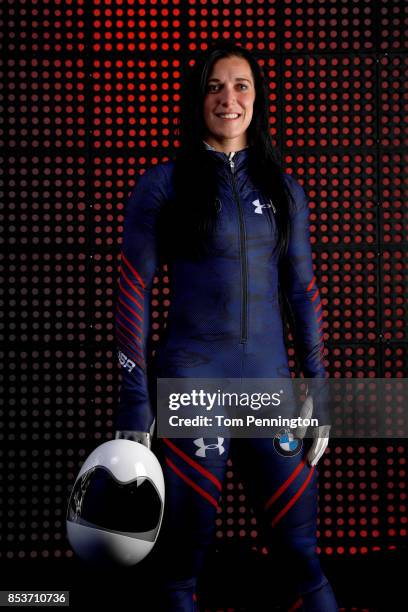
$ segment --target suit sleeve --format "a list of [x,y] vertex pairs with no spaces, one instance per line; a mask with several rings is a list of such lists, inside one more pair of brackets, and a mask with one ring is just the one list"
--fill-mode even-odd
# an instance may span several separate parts
[[151,290],[158,263],[157,226],[158,212],[165,197],[164,186],[164,172],[159,166],[153,166],[140,176],[126,203],[121,256],[119,287],[116,305],[115,324],[116,341],[121,372],[121,385],[118,411],[116,417],[116,429],[149,432],[155,421],[155,407],[151,406],[148,389],[147,368],[147,349],[150,330],[150,312]]
[[313,268],[312,251],[310,241],[309,212],[308,199],[302,186],[290,175],[286,174],[286,179],[294,200],[294,209],[290,216],[290,234],[287,254],[282,262],[280,282],[294,323],[295,346],[305,378],[315,379],[308,385],[308,394],[312,394],[314,410],[313,415],[319,419],[319,425],[330,424],[328,400],[328,384],[320,379],[326,379],[328,375],[324,365],[325,349],[323,337],[325,324],[323,316],[322,304]]

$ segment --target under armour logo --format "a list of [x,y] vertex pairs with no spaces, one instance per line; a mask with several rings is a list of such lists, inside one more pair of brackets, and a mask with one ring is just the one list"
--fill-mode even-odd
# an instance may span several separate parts
[[262,208],[272,208],[275,213],[276,211],[276,210],[271,200],[270,199],[268,204],[261,204],[261,203],[258,198],[254,201],[252,201],[252,203],[255,207],[255,211],[253,211],[257,214],[263,214]]
[[202,457],[206,457],[206,450],[213,450],[218,449],[220,456],[224,453],[225,449],[223,445],[224,439],[225,438],[217,437],[218,443],[214,444],[205,445],[204,438],[201,438],[194,440],[194,444],[199,447],[195,454],[197,456]]

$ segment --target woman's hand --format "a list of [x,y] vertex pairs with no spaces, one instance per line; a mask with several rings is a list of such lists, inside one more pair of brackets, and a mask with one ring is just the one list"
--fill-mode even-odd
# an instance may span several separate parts
[[125,439],[134,441],[140,443],[145,446],[150,450],[151,448],[151,437],[150,433],[137,431],[131,431],[128,430],[124,431],[116,431],[115,435],[115,439]]
[[[323,454],[329,442],[330,425],[323,425],[312,428],[313,436],[313,442],[307,456],[307,460],[311,466],[315,466]],[[303,419],[311,419],[313,412],[313,399],[311,395],[309,395],[304,402],[300,411],[300,417]],[[295,438],[302,439],[305,437],[308,426],[300,426],[295,429],[293,434]]]

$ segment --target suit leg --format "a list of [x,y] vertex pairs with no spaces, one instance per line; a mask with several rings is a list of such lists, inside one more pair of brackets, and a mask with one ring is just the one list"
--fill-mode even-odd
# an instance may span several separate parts
[[215,523],[227,464],[229,441],[221,438],[178,439],[162,439],[161,461],[165,479],[166,492],[165,507],[161,537],[162,559],[162,573],[164,577],[164,611],[169,612],[196,612],[196,591],[197,579],[203,566],[206,554],[215,534]]
[[322,570],[316,549],[318,540],[316,535],[318,506],[317,468],[308,466],[306,457],[311,441],[293,441],[282,437],[269,439],[249,439],[233,440],[231,447],[232,460],[239,468],[265,536],[272,555],[278,558],[285,571],[288,583],[292,592],[292,599],[298,602],[298,609],[307,612],[337,612],[338,608],[333,592]]

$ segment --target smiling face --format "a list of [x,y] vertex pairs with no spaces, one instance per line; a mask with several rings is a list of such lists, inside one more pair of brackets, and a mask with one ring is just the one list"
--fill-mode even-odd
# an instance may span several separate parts
[[249,63],[243,58],[234,56],[217,60],[214,64],[207,80],[206,91],[203,108],[203,113],[206,129],[204,140],[218,150],[226,153],[243,149],[247,144],[247,136],[246,132],[253,115],[253,106],[255,98],[255,90],[254,81]]

